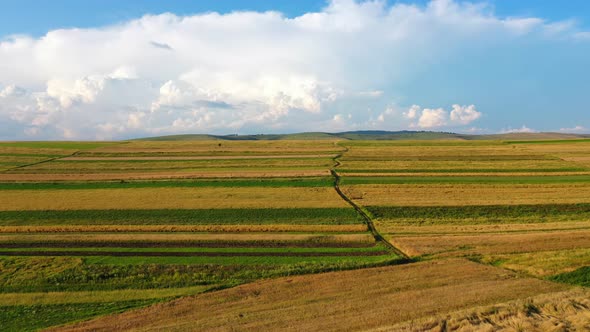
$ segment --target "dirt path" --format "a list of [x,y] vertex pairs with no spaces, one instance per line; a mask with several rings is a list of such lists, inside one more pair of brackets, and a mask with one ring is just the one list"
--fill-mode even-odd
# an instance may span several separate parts
[[349,151],[347,147],[343,152],[337,155],[333,158],[334,162],[334,165],[330,171],[332,176],[334,177],[334,188],[340,197],[355,209],[361,216],[367,225],[369,230],[377,242],[383,243],[387,248],[399,256],[406,260],[410,261],[410,257],[405,253],[383,238],[383,237],[377,230],[372,220],[367,213],[347,196],[343,193],[339,186],[340,182],[340,177],[336,170],[341,164],[338,159],[345,153]]

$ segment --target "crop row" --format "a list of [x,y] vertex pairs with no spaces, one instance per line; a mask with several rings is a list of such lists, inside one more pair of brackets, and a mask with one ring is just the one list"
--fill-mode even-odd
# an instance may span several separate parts
[[12,225],[16,226],[29,225],[200,225],[249,224],[358,224],[362,222],[359,215],[351,208],[279,208],[273,209],[263,208],[261,209],[202,209],[198,210],[182,209],[177,210],[167,209],[143,210],[68,210],[58,211],[54,210],[48,211],[0,211],[0,225],[5,226]]
[[542,218],[560,216],[572,216],[581,219],[590,218],[590,203],[581,203],[579,204],[547,204],[525,205],[506,205],[454,206],[367,206],[366,208],[371,214],[377,218],[390,219],[440,219],[441,221],[445,219],[453,219],[486,218],[493,219],[535,217]]
[[301,177],[299,178],[280,178],[258,179],[214,179],[192,180],[152,181],[131,181],[79,182],[44,182],[26,183],[10,182],[0,183],[0,190],[46,190],[106,189],[152,188],[179,187],[197,188],[202,187],[329,187],[333,185],[333,179],[329,177]]
[[590,183],[590,176],[586,175],[563,175],[561,176],[421,176],[381,176],[375,177],[365,176],[343,177],[341,181],[341,185],[374,184],[428,184],[432,183],[441,184],[540,184],[563,183]]

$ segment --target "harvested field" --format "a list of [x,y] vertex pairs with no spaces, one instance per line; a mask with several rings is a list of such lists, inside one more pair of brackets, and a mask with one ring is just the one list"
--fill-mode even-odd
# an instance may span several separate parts
[[534,252],[552,250],[565,250],[585,248],[590,248],[590,230],[581,230],[579,231],[564,231],[515,234],[488,234],[474,235],[398,236],[390,238],[390,241],[405,252],[413,256],[429,255],[450,256],[462,256],[480,254],[502,254]]
[[204,155],[208,156],[217,155],[262,155],[313,154],[336,153],[341,152],[342,148],[336,145],[336,141],[297,141],[292,141],[171,141],[167,142],[163,141],[159,142],[155,141],[134,141],[119,145],[104,147],[87,152],[78,154],[81,156],[112,156],[173,155]]
[[68,303],[86,303],[117,302],[152,299],[165,298],[171,298],[201,293],[213,287],[211,286],[194,286],[196,287],[174,288],[155,290],[139,290],[131,289],[127,290],[111,291],[52,292],[34,293],[0,293],[0,308],[5,306],[61,304]]
[[573,249],[554,251],[543,251],[520,254],[502,255],[491,255],[483,257],[481,261],[512,270],[524,272],[530,275],[541,277],[545,277],[558,274],[571,272],[579,268],[590,264],[590,246],[582,249]]
[[351,161],[343,162],[340,171],[353,170],[359,171],[386,170],[394,172],[401,172],[405,171],[416,172],[476,172],[480,171],[495,172],[525,171],[529,172],[550,170],[552,171],[581,169],[581,166],[558,159],[498,160],[487,161],[475,160],[470,161],[464,160],[456,160],[452,159],[444,161],[424,161],[420,160],[396,161]]
[[516,301],[460,311],[447,315],[380,328],[372,331],[429,331],[433,332],[442,330],[487,331],[527,331],[534,332],[557,331],[583,331],[588,330],[590,322],[590,292],[582,289],[540,295]]
[[342,180],[342,185],[380,184],[543,184],[566,183],[590,183],[590,176],[586,175],[571,175],[549,176],[545,175],[543,176],[420,176],[374,177],[348,176]]
[[44,191],[30,190],[0,191],[0,209],[7,211],[33,210],[137,209],[209,209],[232,208],[293,208],[297,207],[306,208],[345,208],[349,205],[340,198],[332,188],[261,188],[254,193],[250,188],[220,188],[209,187],[196,189],[190,188],[161,188],[156,191],[149,188],[125,189],[67,190],[48,190]]
[[465,235],[484,234],[488,233],[492,234],[513,233],[544,232],[549,231],[590,230],[590,220],[569,222],[567,221],[559,222],[515,223],[517,224],[504,223],[472,224],[468,223],[450,224],[438,224],[435,222],[428,224],[416,223],[415,220],[405,220],[380,220],[375,223],[380,231],[394,236],[401,235]]
[[12,170],[6,173],[65,174],[69,173],[76,174],[143,172],[186,172],[226,170],[236,172],[248,170],[278,170],[309,170],[330,168],[333,162],[330,158],[286,159],[270,159],[241,159],[209,160],[134,160],[120,161],[116,160],[106,161],[65,161],[61,159],[20,168]]
[[578,184],[508,185],[438,185],[434,184],[428,185],[369,185],[343,186],[344,193],[366,206],[455,206],[478,205],[506,205],[529,204],[559,204],[590,203],[590,183]]
[[322,275],[293,277],[257,282],[227,290],[182,299],[166,304],[159,304],[148,308],[111,316],[56,329],[61,331],[152,330],[163,329],[180,331],[196,326],[200,329],[213,331],[233,329],[246,330],[320,330],[324,331],[369,329],[448,312],[477,305],[493,304],[536,294],[561,290],[561,286],[533,279],[521,279],[506,271],[480,265],[463,260],[428,262],[401,266],[332,273]]

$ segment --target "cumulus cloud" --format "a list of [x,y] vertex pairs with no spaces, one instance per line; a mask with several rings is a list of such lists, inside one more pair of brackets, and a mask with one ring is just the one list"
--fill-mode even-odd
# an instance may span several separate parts
[[522,125],[522,127],[514,129],[512,128],[501,129],[500,133],[534,133],[538,132],[537,130],[533,129],[530,128],[525,125]]
[[353,128],[372,122],[398,126],[409,120],[412,125],[423,128],[467,125],[482,116],[473,106],[453,106],[453,110],[409,108],[405,113],[370,114],[366,109],[394,103],[398,96],[391,88],[393,82],[402,82],[424,68],[454,54],[460,54],[464,48],[497,46],[511,41],[518,45],[521,38],[551,36],[579,39],[586,34],[571,24],[558,24],[537,18],[499,18],[485,6],[448,0],[433,0],[425,6],[401,4],[389,5],[384,1],[331,0],[321,11],[290,18],[276,12],[236,12],[227,14],[209,13],[185,16],[171,14],[149,15],[116,25],[90,29],[63,29],[50,31],[42,37],[10,36],[0,41],[0,120],[18,124],[21,133],[39,138],[114,138],[185,131],[214,132],[264,132],[270,130],[312,130],[334,122],[339,114],[353,114],[337,122]]
[[440,127],[446,125],[447,121],[447,113],[444,109],[438,108],[440,109],[423,109],[420,117],[417,124],[419,128],[431,128]]
[[452,106],[452,110],[450,113],[450,117],[451,121],[465,125],[470,123],[480,118],[482,114],[476,110],[475,105],[463,106],[456,104]]
[[406,111],[402,113],[403,117],[411,121],[409,126],[412,128],[418,128],[427,129],[438,128],[446,126],[451,126],[451,127],[467,125],[475,121],[481,117],[482,113],[477,111],[475,105],[464,106],[456,104],[453,104],[451,112],[441,108],[432,109],[428,108],[422,108],[418,105],[413,105]]

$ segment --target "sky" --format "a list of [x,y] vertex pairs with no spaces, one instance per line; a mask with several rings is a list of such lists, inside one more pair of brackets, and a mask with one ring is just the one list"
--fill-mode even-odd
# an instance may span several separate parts
[[457,0],[375,1],[348,0],[252,1],[223,0],[211,1],[100,0],[0,1],[0,140],[106,140],[188,133],[237,134],[284,133],[308,131],[389,130],[425,130],[470,133],[534,132],[539,131],[589,133],[590,123],[590,1],[490,0],[465,2]]

